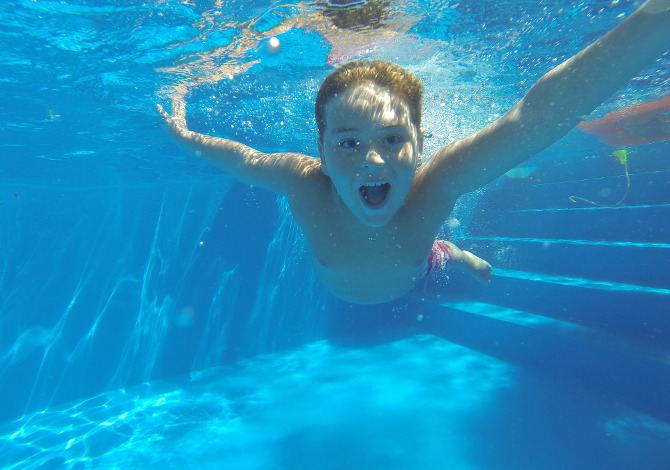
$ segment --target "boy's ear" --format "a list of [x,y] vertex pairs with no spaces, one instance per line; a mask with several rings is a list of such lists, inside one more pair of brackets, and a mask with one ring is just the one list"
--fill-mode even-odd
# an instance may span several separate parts
[[321,138],[320,137],[317,141],[318,148],[320,159],[322,172],[327,176],[329,176],[326,161],[324,157],[323,146],[323,142]]

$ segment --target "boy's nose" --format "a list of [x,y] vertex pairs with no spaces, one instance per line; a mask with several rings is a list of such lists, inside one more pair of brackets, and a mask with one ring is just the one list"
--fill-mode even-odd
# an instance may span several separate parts
[[365,165],[367,167],[379,167],[384,166],[385,162],[379,154],[375,150],[371,150],[366,154]]

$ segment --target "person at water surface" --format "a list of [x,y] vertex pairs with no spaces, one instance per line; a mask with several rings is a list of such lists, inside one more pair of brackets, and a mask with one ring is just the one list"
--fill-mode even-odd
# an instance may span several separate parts
[[423,136],[421,128],[422,87],[418,78],[399,66],[383,61],[355,61],[343,65],[326,78],[318,93],[316,103],[319,158],[293,153],[268,154],[231,140],[200,134],[187,129],[184,100],[173,102],[171,116],[157,106],[171,135],[181,144],[246,183],[263,187],[287,197],[293,216],[302,229],[311,251],[315,272],[330,291],[345,300],[357,303],[383,303],[403,295],[413,287],[415,280],[450,261],[465,268],[485,281],[491,275],[488,263],[435,238],[461,195],[482,187],[563,137],[607,98],[670,48],[670,0],[648,0],[627,18],[593,44],[545,74],[510,111],[485,128],[461,140],[442,147],[422,164]]

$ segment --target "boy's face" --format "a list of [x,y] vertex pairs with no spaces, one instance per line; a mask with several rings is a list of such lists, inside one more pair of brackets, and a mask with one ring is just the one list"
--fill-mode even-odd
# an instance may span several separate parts
[[392,96],[388,91],[370,83],[362,83],[350,87],[329,101],[325,109],[325,127],[319,146],[323,171],[332,181],[337,192],[350,211],[368,226],[377,227],[386,225],[402,206],[410,190],[420,158],[421,142],[418,129],[411,121],[408,106],[402,101]]

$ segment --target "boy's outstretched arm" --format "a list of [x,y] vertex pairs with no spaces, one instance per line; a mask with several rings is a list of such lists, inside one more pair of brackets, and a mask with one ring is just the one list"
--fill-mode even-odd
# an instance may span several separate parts
[[670,48],[670,0],[648,0],[630,16],[593,44],[549,72],[534,84],[522,100],[500,119],[474,135],[440,149],[421,170],[419,177],[425,180],[424,187],[436,197],[443,197],[452,200],[465,193],[483,186],[561,138],[618,89],[625,85],[644,67],[652,63]]
[[201,134],[188,130],[185,117],[185,103],[182,99],[173,103],[171,116],[159,105],[155,106],[172,137],[180,144],[247,184],[267,188],[281,195],[292,195],[299,191],[301,187],[313,170],[319,167],[319,159],[296,153],[279,153],[269,154],[261,152],[235,141]]

